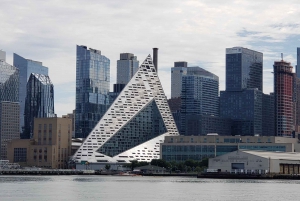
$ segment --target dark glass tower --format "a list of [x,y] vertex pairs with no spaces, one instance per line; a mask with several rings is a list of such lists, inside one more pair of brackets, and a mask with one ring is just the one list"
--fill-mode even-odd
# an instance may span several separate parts
[[20,112],[20,116],[19,114],[20,122],[20,133],[23,133],[24,125],[24,119],[25,105],[25,101],[27,89],[26,90],[27,83],[31,74],[31,73],[35,73],[39,74],[48,75],[48,68],[42,65],[42,62],[36,61],[29,59],[24,58],[19,55],[14,53],[13,56],[13,65],[19,69],[19,92]]
[[263,54],[259,52],[241,47],[226,48],[226,91],[221,91],[220,96],[220,116],[224,118],[228,118],[232,119],[232,135],[262,135],[262,96],[262,91],[263,87],[262,83],[263,71]]
[[105,113],[109,106],[109,100],[110,76],[110,61],[106,56],[101,55],[101,51],[89,48],[88,50],[86,46],[77,46],[76,74],[76,109],[75,114],[75,138],[86,138],[91,131]]
[[24,120],[25,124],[23,134],[21,137],[24,139],[28,139],[33,137],[34,122],[34,118],[46,118],[55,117],[54,108],[54,88],[52,83],[49,77],[45,75],[32,73],[29,78],[27,85],[27,95],[25,101],[25,107]]
[[227,48],[226,51],[226,91],[240,91],[247,88],[256,88],[261,91],[263,90],[262,83],[263,58],[262,53],[245,48],[239,47],[234,47],[232,48]]

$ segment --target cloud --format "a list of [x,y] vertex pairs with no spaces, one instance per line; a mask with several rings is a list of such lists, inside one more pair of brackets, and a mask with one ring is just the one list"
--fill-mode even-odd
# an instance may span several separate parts
[[[209,0],[174,0],[170,1],[148,0],[137,1],[133,0],[116,0],[112,1],[102,0],[92,0],[88,1],[70,0],[62,1],[54,0],[41,3],[36,0],[26,0],[22,1],[10,0],[1,0],[1,16],[0,49],[7,51],[8,61],[12,61],[12,53],[15,52],[26,58],[42,61],[45,66],[49,67],[49,74],[55,86],[55,104],[56,112],[60,115],[72,110],[75,106],[76,44],[90,47],[101,50],[102,54],[108,57],[111,62],[111,85],[115,83],[116,71],[116,62],[121,52],[130,52],[136,54],[141,63],[151,51],[153,47],[159,47],[159,76],[166,94],[170,97],[170,69],[175,61],[185,60],[192,66],[198,65],[220,77],[220,90],[225,90],[225,48],[236,46],[241,46],[256,50],[264,53],[264,92],[270,92],[274,89],[271,71],[274,60],[280,59],[280,52],[284,53],[284,58],[295,65],[296,49],[299,39],[300,27],[298,21],[300,14],[298,9],[300,2],[296,0],[281,1],[277,0],[254,1],[238,0],[233,1]],[[74,88],[66,93],[66,88]]]

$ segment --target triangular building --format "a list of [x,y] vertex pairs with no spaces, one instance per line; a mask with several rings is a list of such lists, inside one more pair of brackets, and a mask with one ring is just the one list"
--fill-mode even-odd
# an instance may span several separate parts
[[84,164],[85,162],[92,163],[128,163],[134,160],[149,162],[153,159],[160,159],[160,145],[163,141],[165,136],[179,135],[165,95],[150,55],[149,55],[139,68],[136,73],[118,96],[102,118],[85,140],[74,156],[76,163]]

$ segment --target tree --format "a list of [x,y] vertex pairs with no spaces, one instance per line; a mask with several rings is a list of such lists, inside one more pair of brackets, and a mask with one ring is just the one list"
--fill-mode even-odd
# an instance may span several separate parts
[[112,167],[108,164],[106,164],[105,167],[105,168],[107,171]]
[[156,166],[163,167],[167,169],[167,168],[171,165],[164,160],[162,159],[152,159],[151,163],[149,164]]

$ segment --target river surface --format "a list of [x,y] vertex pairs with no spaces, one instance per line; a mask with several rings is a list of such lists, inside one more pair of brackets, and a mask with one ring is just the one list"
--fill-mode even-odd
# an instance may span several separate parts
[[173,177],[113,176],[79,176],[0,176],[0,201],[12,200],[13,201],[21,200],[38,201],[53,201],[66,200],[75,201],[80,200],[87,201],[91,200],[108,201],[190,201],[257,201],[275,201],[300,200],[300,181],[276,180],[230,180],[208,179],[200,179],[189,177]]

